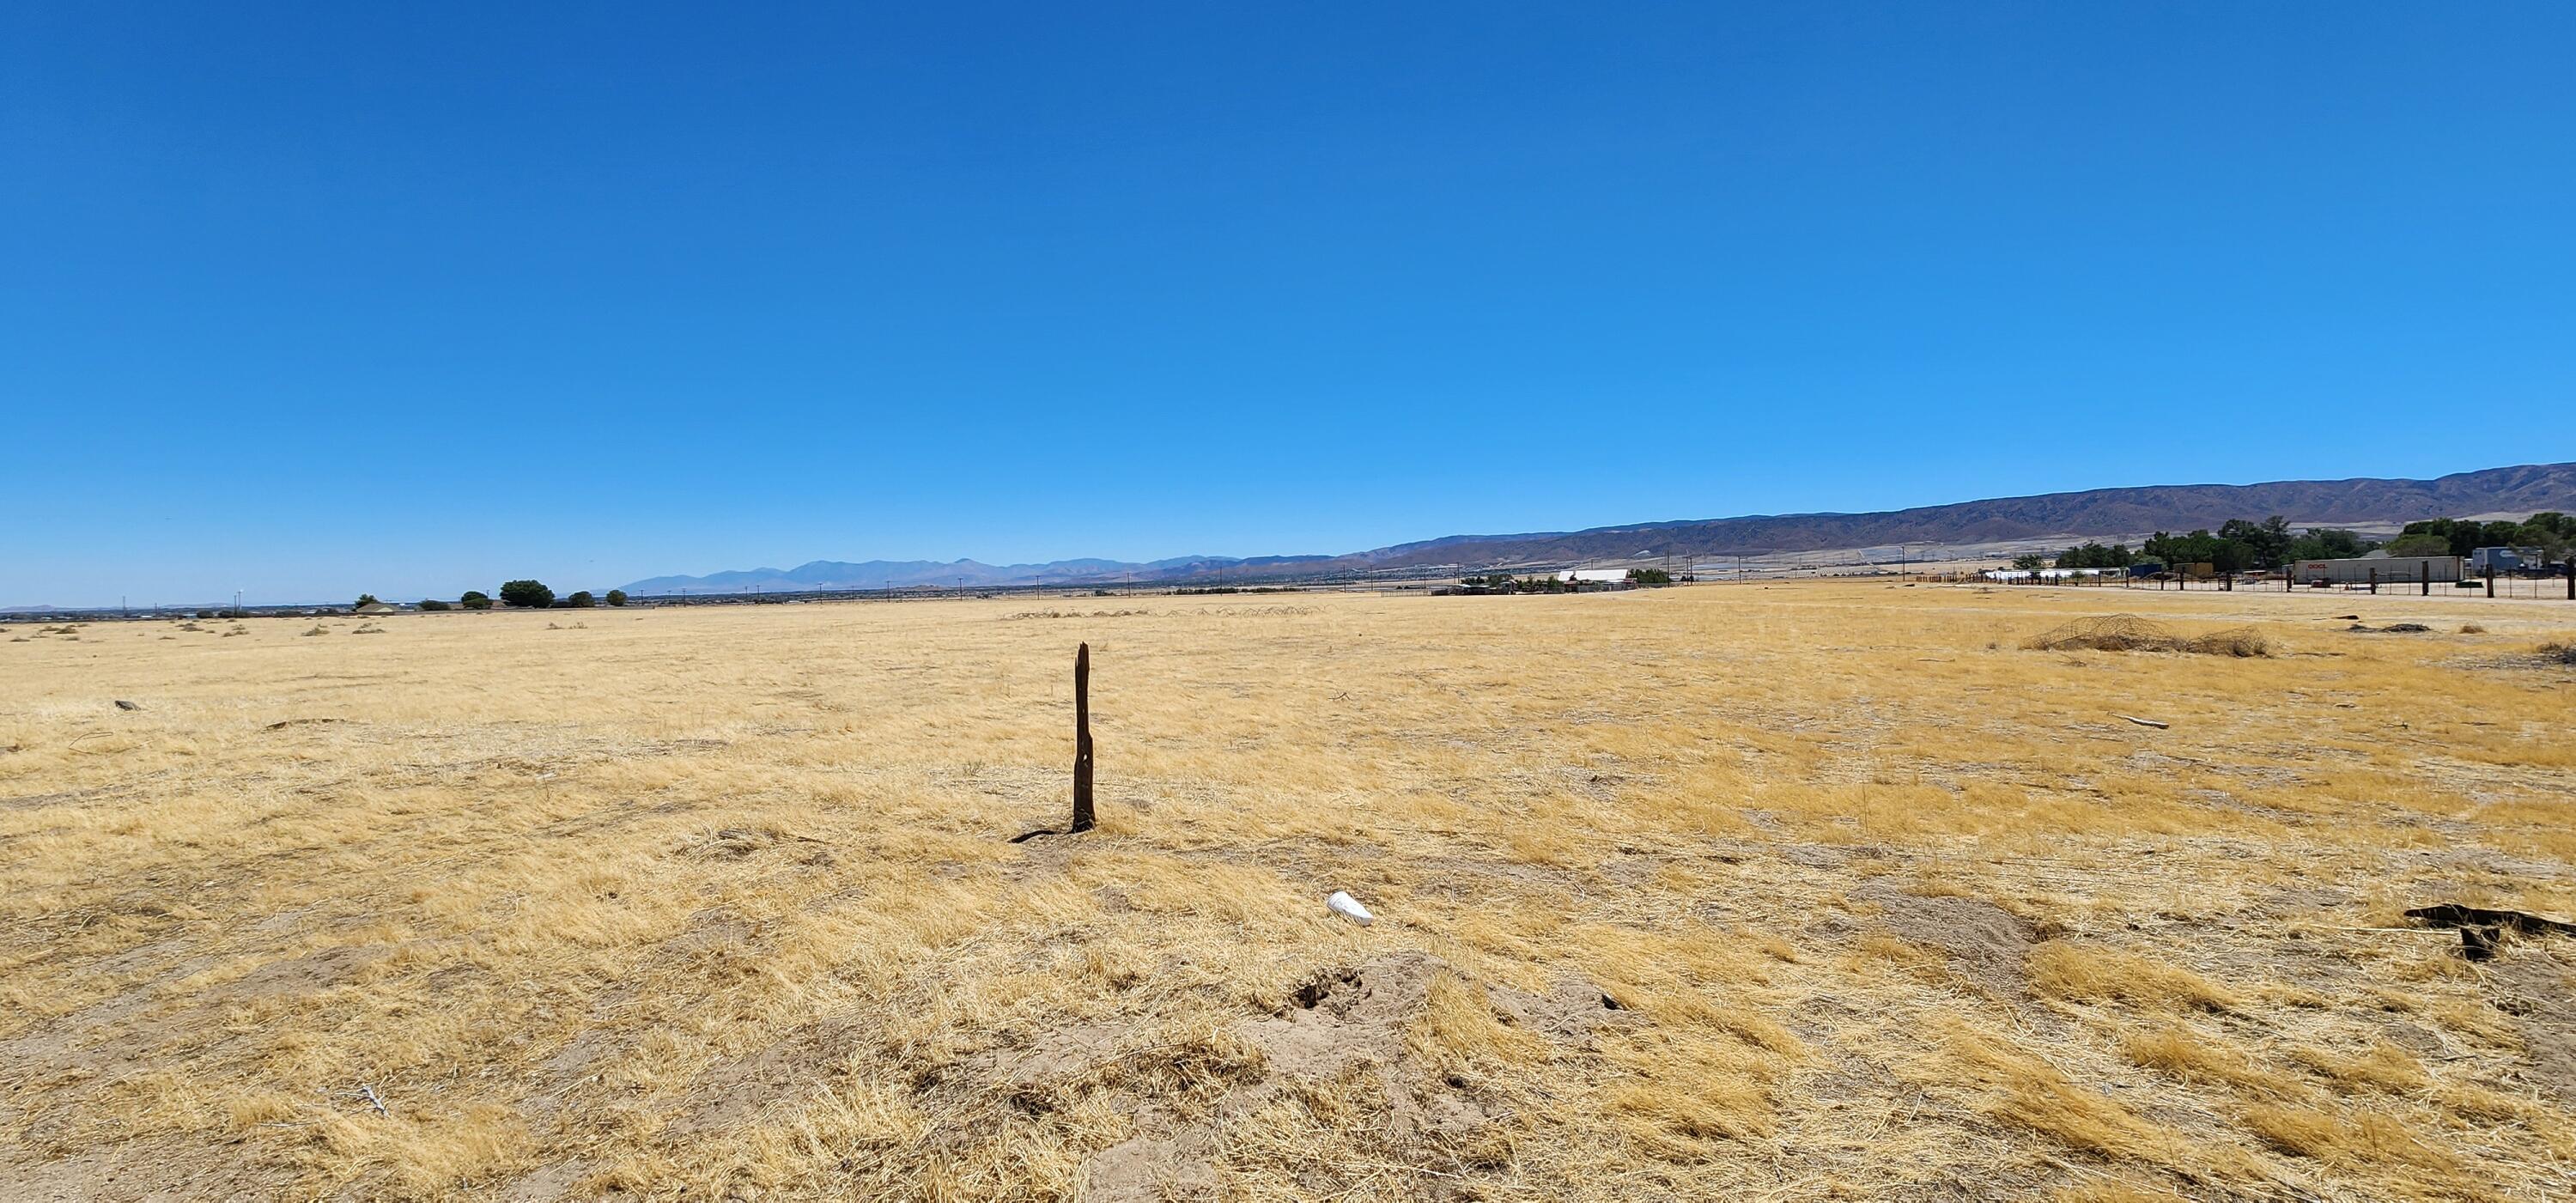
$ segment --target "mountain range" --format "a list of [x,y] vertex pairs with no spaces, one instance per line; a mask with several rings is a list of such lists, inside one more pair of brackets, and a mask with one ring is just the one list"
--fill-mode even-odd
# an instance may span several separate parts
[[902,588],[1279,579],[1395,570],[1466,569],[1665,557],[1698,558],[1923,544],[1966,545],[2052,538],[2116,538],[2215,527],[2229,519],[2285,516],[2297,527],[2393,523],[2436,517],[2576,510],[2576,462],[2494,468],[2423,480],[2370,478],[2229,485],[2180,485],[2116,488],[1993,499],[1870,513],[1815,513],[1654,522],[1562,532],[1452,536],[1344,554],[1252,557],[1193,556],[1138,563],[1086,558],[1037,564],[988,565],[975,561],[815,561],[786,570],[769,568],[649,578],[624,587],[639,596]]

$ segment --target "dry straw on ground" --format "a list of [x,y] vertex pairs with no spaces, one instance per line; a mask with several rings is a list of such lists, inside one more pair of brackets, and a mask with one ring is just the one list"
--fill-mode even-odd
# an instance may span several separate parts
[[[306,639],[284,619],[225,632],[99,623],[0,647],[0,1177],[9,1198],[2052,1199],[2565,1199],[2576,1176],[2576,1025],[2566,1004],[2575,940],[2526,938],[2471,966],[2452,933],[2405,928],[2403,907],[2446,900],[2568,916],[2576,901],[2576,678],[2527,651],[2576,627],[2568,609],[2506,602],[2477,611],[2494,635],[2356,635],[2318,621],[2363,604],[2374,622],[2436,616],[2406,599],[2130,594],[2184,642],[2251,624],[2273,658],[2018,650],[2010,641],[2104,606],[2088,591],[1926,589],[1840,584],[1493,598],[1122,599],[1119,612],[1016,621],[1025,601],[598,612],[583,630],[510,613],[401,616],[370,639]],[[1064,816],[1074,642],[1092,643],[1102,826],[1076,839],[1004,840]],[[1351,889],[1381,917],[1363,929],[1324,912],[1328,891]]]
[[2234,656],[2248,658],[2270,655],[2269,640],[2249,626],[2179,637],[2165,627],[2130,613],[2072,620],[2022,643],[2027,650],[2157,651]]

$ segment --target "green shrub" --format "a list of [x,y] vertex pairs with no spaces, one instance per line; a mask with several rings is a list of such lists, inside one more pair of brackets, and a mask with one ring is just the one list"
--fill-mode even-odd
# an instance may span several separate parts
[[453,606],[444,600],[432,599],[423,599],[417,603],[417,609],[424,612],[442,612],[451,610]]
[[2452,554],[2452,546],[2450,540],[2443,536],[2425,533],[2404,535],[2388,544],[2386,550],[2394,557],[2441,556]]
[[541,582],[529,579],[506,581],[500,588],[499,598],[505,604],[514,608],[546,608],[553,604],[555,596],[552,590]]
[[598,604],[593,594],[586,590],[575,592],[565,599],[565,605],[571,608],[593,608]]
[[628,595],[621,589],[611,589],[605,596],[606,603],[612,607],[624,607],[628,602]]
[[469,590],[462,594],[459,603],[465,610],[488,610],[493,608],[494,602],[490,596],[479,591]]

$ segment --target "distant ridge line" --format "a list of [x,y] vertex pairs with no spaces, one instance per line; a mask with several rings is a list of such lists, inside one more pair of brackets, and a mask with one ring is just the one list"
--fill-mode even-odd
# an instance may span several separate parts
[[2278,513],[2299,525],[2384,523],[2473,514],[2576,511],[2576,462],[2491,468],[2428,479],[2374,478],[2127,487],[2009,497],[1867,513],[1811,513],[1647,522],[1564,532],[1449,536],[1346,554],[1252,557],[1192,556],[1141,563],[1089,559],[995,566],[973,561],[814,561],[798,567],[647,578],[624,587],[639,596],[966,586],[1071,585],[1308,577],[1398,569],[1631,559],[1636,556],[1717,557],[1909,544],[1969,544],[2063,536],[2078,539],[2215,527],[2231,518],[2261,519]]

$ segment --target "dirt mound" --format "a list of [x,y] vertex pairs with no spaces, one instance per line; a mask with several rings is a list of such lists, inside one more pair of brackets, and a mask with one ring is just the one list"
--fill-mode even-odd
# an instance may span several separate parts
[[1908,893],[1876,882],[1851,892],[1853,898],[1878,905],[1883,911],[1879,918],[1891,932],[1909,943],[1943,952],[1959,972],[2001,998],[2017,998],[2028,991],[2027,953],[2039,936],[2026,921],[1982,899],[1953,896],[1926,896]]
[[2524,1048],[2527,1079],[2543,1091],[2562,1099],[2576,1100],[2576,1017],[2571,1017],[2562,1003],[2576,985],[2576,975],[2569,975],[2556,961],[2535,956],[2521,956],[2492,962],[2486,973],[2492,1005],[2514,1018]]
[[2160,651],[2262,658],[2270,654],[2268,640],[2254,629],[2242,627],[2186,638],[2163,626],[2129,613],[2073,620],[2023,642],[2022,647],[2030,650]]
[[[1477,987],[1455,974],[1440,957],[1404,950],[1352,966],[1325,970],[1294,989],[1279,1013],[1238,1024],[1230,1035],[1256,1056],[1238,1066],[1229,1089],[1212,1101],[1211,1115],[1188,1120],[1151,1105],[1134,1116],[1134,1136],[1095,1155],[1089,1168],[1088,1197],[1114,1203],[1212,1195],[1223,1121],[1251,1115],[1284,1098],[1318,1097],[1349,1089],[1349,1103],[1375,1113],[1390,1156],[1403,1158],[1428,1149],[1469,1160],[1488,1135],[1512,1122],[1509,1105],[1443,1069],[1422,1046],[1436,991],[1478,990],[1499,1021],[1554,1043],[1582,1044],[1597,1029],[1643,1022],[1590,982],[1568,975],[1542,995],[1496,986]],[[1021,1063],[1015,1074],[1033,1083],[1061,1075],[1064,1065],[1104,1055],[1106,1043],[1074,1057]]]

